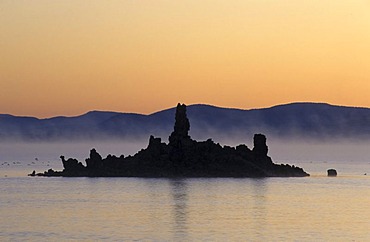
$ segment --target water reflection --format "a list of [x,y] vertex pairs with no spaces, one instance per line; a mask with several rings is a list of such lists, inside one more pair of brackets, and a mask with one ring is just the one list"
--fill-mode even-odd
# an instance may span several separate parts
[[368,205],[370,194],[370,180],[368,176],[333,178],[320,177],[300,178],[236,179],[189,179],[179,180],[163,179],[107,178],[90,179],[82,178],[0,178],[0,212],[2,220],[0,224],[0,241],[58,241],[61,237],[66,240],[89,241],[269,241],[370,241],[369,226],[370,209]]
[[266,202],[267,202],[266,198],[267,190],[267,184],[266,179],[251,179],[251,182],[253,194],[252,197],[253,201],[253,205],[251,213],[252,215],[253,227],[256,234],[262,241],[266,241],[265,233],[267,235],[268,225],[266,224],[267,220],[267,206]]
[[181,239],[186,241],[188,236],[187,213],[188,213],[187,209],[188,197],[188,189],[186,180],[182,179],[176,179],[174,180],[170,180],[171,192],[173,200],[173,207],[172,205],[173,217],[174,222],[173,225],[174,239],[177,240]]

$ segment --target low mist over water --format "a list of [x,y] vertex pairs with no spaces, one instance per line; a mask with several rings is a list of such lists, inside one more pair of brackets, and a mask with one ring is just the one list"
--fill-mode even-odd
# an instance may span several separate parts
[[111,141],[113,142],[105,141],[101,142],[97,141],[87,141],[85,142],[48,142],[50,143],[42,142],[22,142],[0,143],[1,160],[7,161],[8,160],[15,160],[28,161],[37,158],[40,160],[52,160],[59,159],[59,155],[64,155],[67,157],[71,157],[81,159],[88,157],[90,149],[95,148],[104,156],[110,154],[118,155],[122,154],[127,155],[132,155],[148,144],[143,141],[132,142],[126,141]]
[[42,172],[51,168],[55,170],[62,170],[63,168],[60,156],[63,155],[69,158],[75,158],[84,163],[86,158],[89,156],[90,149],[95,148],[104,158],[109,154],[120,156],[121,154],[128,155],[132,155],[148,144],[139,141],[135,142],[122,141],[102,142],[87,141],[85,142],[47,142],[12,142],[8,143],[0,142],[0,174],[1,176],[14,174],[18,176],[26,175],[34,170]]
[[[119,156],[123,154],[126,156],[135,154],[135,153],[148,145],[148,140],[143,139],[132,142],[123,140],[109,141],[64,142],[0,142],[0,175],[4,176],[10,170],[17,170],[19,175],[23,174],[25,175],[33,170],[42,171],[49,169],[62,170],[63,168],[59,157],[63,155],[68,158],[75,158],[84,163],[86,158],[89,156],[90,149],[95,148],[104,158],[109,154]],[[322,164],[323,171],[315,169],[308,172],[325,172],[326,167],[331,168],[330,164],[335,162],[340,163],[356,163],[364,166],[364,169],[359,168],[359,172],[370,173],[365,167],[370,165],[370,141],[363,142],[337,141],[330,142],[310,141],[299,140],[295,141],[280,140],[273,137],[268,137],[267,144],[269,148],[269,155],[275,163],[288,163],[294,165],[298,165],[307,170],[307,163]],[[221,140],[213,140],[223,145],[235,146],[242,143],[246,144],[249,148],[253,147],[252,140],[232,139],[225,139]],[[163,138],[162,141],[168,142]]]
[[[267,144],[269,149],[268,154],[274,161],[290,161],[323,161],[328,162],[332,161],[349,162],[353,161],[360,162],[370,162],[370,140],[359,140],[355,142],[350,140],[326,140],[328,141],[298,139],[280,139],[276,137],[271,137],[267,136]],[[219,144],[226,145],[235,146],[244,142],[249,148],[253,148],[253,143],[252,138],[249,140],[239,138],[233,139],[227,138],[214,141],[221,143]]]
[[[80,159],[85,159],[89,154],[89,150],[94,148],[104,157],[109,154],[116,155],[124,154],[125,156],[134,154],[141,149],[147,147],[149,140],[137,140],[133,142],[121,140],[117,141],[97,141],[73,142],[0,142],[0,161],[31,161],[36,158],[40,160],[52,160],[59,159],[59,155]],[[267,138],[267,144],[269,148],[269,155],[275,161],[349,161],[370,162],[370,141],[359,142],[341,141],[326,142],[301,140],[293,141],[279,140],[275,138]],[[252,140],[230,139],[213,140],[222,145],[236,146],[239,144],[246,144],[249,148],[253,148]]]

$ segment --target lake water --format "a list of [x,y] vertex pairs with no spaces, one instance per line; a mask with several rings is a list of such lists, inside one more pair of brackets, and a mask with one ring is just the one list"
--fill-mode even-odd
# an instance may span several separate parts
[[[246,241],[370,241],[370,163],[363,161],[302,161],[289,163],[301,166],[313,176],[304,178],[224,179],[152,179],[130,178],[49,178],[24,176],[33,170],[42,171],[51,167],[57,169],[61,168],[59,160],[46,161],[41,158],[27,160],[0,161],[0,241],[59,241],[63,240],[90,241]],[[327,168],[337,168],[339,177],[326,177]]]

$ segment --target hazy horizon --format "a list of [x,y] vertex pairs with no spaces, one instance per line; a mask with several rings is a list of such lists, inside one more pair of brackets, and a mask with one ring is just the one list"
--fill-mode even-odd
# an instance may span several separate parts
[[[173,104],[173,106],[168,106],[161,109],[145,112],[134,111],[130,112],[124,110],[98,109],[94,109],[83,111],[82,113],[72,114],[70,115],[58,114],[54,116],[36,116],[19,114],[7,113],[0,113],[0,115],[9,115],[17,117],[32,117],[40,119],[49,119],[61,117],[65,117],[70,118],[77,117],[93,112],[121,113],[124,114],[136,114],[149,116],[157,113],[163,111],[176,108],[176,105],[182,102],[178,102]],[[210,106],[223,109],[229,109],[236,110],[249,111],[259,109],[267,109],[275,107],[293,104],[327,104],[331,106],[340,107],[359,108],[370,109],[370,107],[364,106],[354,106],[343,104],[338,104],[325,102],[303,101],[292,101],[294,102],[283,103],[279,103],[268,106],[256,107],[244,108],[229,106],[225,106],[215,105],[211,103],[183,103],[188,106],[203,105]]]

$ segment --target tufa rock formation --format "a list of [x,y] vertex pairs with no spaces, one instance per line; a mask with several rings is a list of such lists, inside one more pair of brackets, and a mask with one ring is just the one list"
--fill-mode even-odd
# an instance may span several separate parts
[[297,177],[310,176],[303,169],[295,166],[274,164],[268,154],[268,148],[266,144],[266,137],[262,134],[254,134],[254,146],[252,150],[243,144],[236,147],[222,146],[213,142],[211,139],[199,142],[194,140],[189,136],[190,124],[186,112],[186,105],[182,104],[177,104],[174,129],[169,138],[169,143],[167,144],[161,141],[161,138],[156,138],[150,135],[148,147],[143,149],[133,156],[124,157],[122,154],[120,157],[109,155],[103,159],[94,148],[90,152],[90,157],[86,159],[86,166],[74,159],[65,160],[64,156],[61,156],[64,168],[63,172],[50,170],[35,175],[39,176],[94,177]]
[[334,169],[328,169],[327,171],[327,175],[333,177],[337,176],[337,171]]

